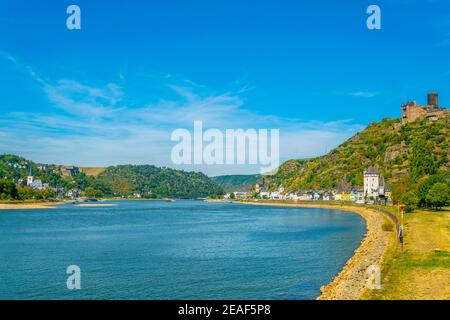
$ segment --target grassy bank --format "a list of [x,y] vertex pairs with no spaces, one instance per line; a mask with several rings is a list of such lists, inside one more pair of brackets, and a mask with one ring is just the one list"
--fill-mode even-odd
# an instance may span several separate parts
[[391,300],[416,299],[450,299],[450,209],[438,212],[419,210],[405,215],[405,242],[403,250],[400,245],[390,247],[384,261],[382,269],[382,290],[366,291],[362,299],[387,299]]

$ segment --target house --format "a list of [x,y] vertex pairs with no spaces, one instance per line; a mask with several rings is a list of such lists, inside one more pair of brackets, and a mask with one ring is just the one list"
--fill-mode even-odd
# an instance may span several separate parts
[[360,188],[353,188],[351,191],[350,196],[350,200],[358,204],[364,204],[364,190]]
[[238,200],[247,199],[251,197],[251,194],[247,192],[234,192],[235,198],[236,199]]
[[385,196],[387,200],[387,202],[392,202],[392,191],[388,188],[386,188],[385,191]]
[[337,192],[336,194],[335,192],[334,199],[336,201],[342,201],[342,193]]
[[259,194],[259,196],[263,199],[269,199],[270,197],[270,192],[266,191],[261,191]]
[[49,169],[49,165],[47,164],[37,164],[37,167],[39,171],[48,171]]
[[323,195],[322,199],[325,201],[330,201],[334,199],[333,194],[332,196],[332,192],[328,191],[327,191],[323,193]]
[[321,199],[321,193],[318,191],[313,191],[315,190],[311,191],[312,196],[312,200],[317,201]]
[[281,196],[279,192],[277,191],[273,191],[275,192],[271,192],[269,196],[270,199],[273,200],[280,200],[281,198]]
[[342,201],[351,201],[351,194],[348,192],[342,192],[341,195]]
[[300,192],[298,196],[298,200],[301,201],[310,201],[312,200],[312,196],[311,193],[305,192]]
[[289,191],[284,197],[285,201],[286,200],[296,201],[297,199],[297,191]]
[[73,198],[73,199],[78,197],[78,193],[79,193],[77,189],[73,189],[69,190],[66,194],[67,197]]
[[60,186],[57,186],[53,188],[52,187],[52,191],[58,196],[63,196],[64,194],[64,188]]

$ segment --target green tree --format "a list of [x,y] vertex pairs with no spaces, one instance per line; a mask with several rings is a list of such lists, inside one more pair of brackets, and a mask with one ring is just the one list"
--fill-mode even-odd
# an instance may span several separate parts
[[18,198],[21,200],[31,199],[34,197],[34,193],[32,189],[27,187],[23,187],[19,186],[18,189]]
[[8,200],[17,199],[18,195],[18,193],[15,184],[11,181],[4,180],[0,180],[0,199],[4,200]]
[[417,194],[419,198],[419,206],[422,207],[429,206],[429,204],[427,201],[427,196],[431,188],[437,183],[446,183],[446,177],[442,174],[438,174],[440,175],[434,175],[429,177],[419,184],[418,188],[417,189]]
[[436,166],[436,160],[433,154],[430,146],[425,139],[421,138],[417,138],[413,145],[412,158],[411,156],[410,168],[413,180],[416,181],[420,178],[425,175],[431,174],[435,174],[437,169]]
[[93,187],[87,187],[85,191],[85,195],[88,197],[93,197],[91,198],[100,197],[102,196],[102,191],[94,189]]
[[405,212],[410,213],[408,212],[413,212],[414,210],[417,206],[419,202],[419,199],[417,195],[414,191],[411,191],[407,192],[402,196],[401,201],[406,207],[405,210]]
[[434,209],[438,210],[444,206],[448,205],[450,201],[450,189],[448,185],[444,183],[436,183],[429,191],[427,195],[427,201],[430,205]]
[[393,184],[392,187],[392,194],[394,203],[398,203],[402,198],[411,188],[412,183],[410,175],[407,174],[400,177],[399,181]]

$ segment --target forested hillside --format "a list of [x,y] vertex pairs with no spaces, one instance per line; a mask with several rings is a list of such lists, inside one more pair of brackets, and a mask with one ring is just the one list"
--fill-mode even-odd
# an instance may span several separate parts
[[[13,155],[0,155],[0,178],[7,191],[10,187],[9,182],[19,183],[20,178],[25,182],[30,170],[35,180],[40,180],[52,187],[45,192],[46,197],[52,196],[51,191],[57,187],[67,190],[76,189],[90,197],[115,196],[133,196],[137,194],[143,197],[150,198],[171,197],[190,198],[214,196],[223,194],[222,188],[205,175],[201,173],[180,171],[167,168],[160,168],[150,165],[134,166],[130,165],[109,167],[96,172],[102,172],[94,176],[89,176],[82,172],[69,176],[62,175],[58,165],[39,165],[24,158]],[[37,191],[33,192],[21,187],[22,197],[42,197],[41,193]],[[15,192],[10,194],[5,190],[3,198],[16,198],[19,193]],[[26,195],[22,193],[29,191]]]
[[250,191],[252,188],[252,186],[261,180],[262,176],[258,174],[253,175],[229,175],[213,177],[212,179],[226,192],[245,191]]
[[364,130],[346,141],[326,155],[321,157],[307,160],[291,160],[281,165],[277,173],[269,179],[269,187],[275,188],[281,185],[288,189],[304,190],[313,188],[325,190],[345,186],[363,186],[363,171],[370,166],[376,166],[385,178],[388,185],[395,186],[405,175],[416,181],[424,176],[449,171],[449,159],[448,148],[449,142],[450,118],[446,116],[436,121],[423,120],[402,126],[400,119],[386,119],[378,123],[372,123]]
[[206,197],[212,195],[219,195],[223,194],[223,190],[211,179],[202,173],[181,171],[168,168],[160,168],[149,165],[134,166],[130,165],[119,166],[109,167],[103,172],[96,177],[96,179],[111,187],[113,194],[121,194],[130,195],[134,193],[138,193],[144,196],[155,197],[176,197],[187,198]]

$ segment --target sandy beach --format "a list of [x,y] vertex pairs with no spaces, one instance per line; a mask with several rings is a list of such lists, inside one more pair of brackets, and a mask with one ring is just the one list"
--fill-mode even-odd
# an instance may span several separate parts
[[1,204],[0,202],[0,210],[20,210],[39,209],[48,209],[55,208],[55,206],[62,204],[64,204],[64,202],[43,202],[41,203],[21,203]]
[[327,285],[322,287],[320,296],[317,298],[320,300],[358,300],[366,290],[369,277],[367,271],[370,266],[382,266],[384,256],[391,240],[390,233],[382,230],[382,226],[385,221],[385,217],[382,213],[372,209],[345,205],[328,205],[304,203],[293,204],[283,203],[243,202],[245,204],[267,206],[300,207],[305,208],[318,208],[351,211],[363,217],[366,222],[366,234],[359,247],[345,265],[342,271]]
[[101,204],[95,203],[97,204],[76,204],[73,206],[78,207],[113,207],[118,205],[116,204]]

